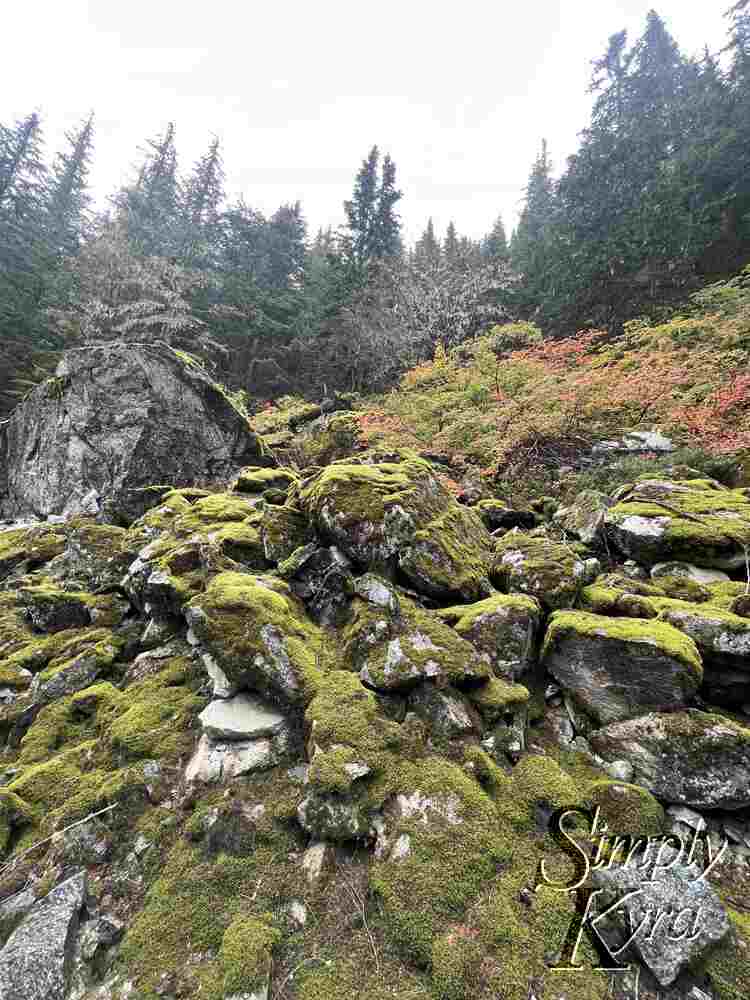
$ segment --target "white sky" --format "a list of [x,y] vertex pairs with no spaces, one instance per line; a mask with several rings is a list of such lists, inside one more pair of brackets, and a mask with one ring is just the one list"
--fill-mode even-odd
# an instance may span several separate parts
[[[339,0],[63,0],[5,0],[3,60],[0,64],[0,120],[6,122],[37,107],[43,113],[51,152],[64,132],[94,108],[98,128],[92,181],[99,200],[129,176],[138,145],[174,120],[182,168],[191,165],[215,132],[222,138],[229,196],[243,193],[250,205],[270,214],[281,202],[300,199],[312,233],[319,225],[338,224],[360,162],[374,142],[394,157],[404,197],[400,205],[406,239],[416,239],[430,214],[440,235],[453,218],[460,233],[480,238],[500,210],[510,231],[531,163],[544,136],[558,172],[577,145],[577,134],[588,122],[590,61],[603,53],[609,35],[626,26],[633,40],[642,30],[650,3],[639,0],[468,0],[440,4],[439,0],[382,0],[368,5]],[[656,7],[687,54],[723,45],[727,26],[721,14],[731,0],[662,0]]]

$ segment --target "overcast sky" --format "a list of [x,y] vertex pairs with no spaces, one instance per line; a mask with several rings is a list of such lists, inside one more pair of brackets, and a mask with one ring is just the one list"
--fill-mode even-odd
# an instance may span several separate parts
[[[342,222],[342,207],[362,158],[374,143],[393,155],[403,196],[401,212],[407,239],[415,238],[431,215],[440,234],[452,218],[461,233],[480,238],[500,211],[509,230],[515,220],[528,171],[543,136],[547,138],[555,167],[560,171],[588,119],[590,61],[604,51],[609,35],[627,26],[633,39],[641,32],[650,3],[637,0],[520,0],[510,3],[471,0],[441,4],[432,0],[384,0],[368,5],[339,0],[244,0],[63,0],[5,0],[3,58],[0,67],[0,122],[40,108],[51,147],[93,107],[97,128],[93,185],[99,200],[129,177],[139,144],[175,121],[181,167],[189,166],[215,133],[222,139],[229,196],[243,194],[250,205],[270,214],[281,202],[300,199],[310,228]],[[731,1],[664,0],[656,7],[686,53],[722,46],[727,28],[721,12]]]

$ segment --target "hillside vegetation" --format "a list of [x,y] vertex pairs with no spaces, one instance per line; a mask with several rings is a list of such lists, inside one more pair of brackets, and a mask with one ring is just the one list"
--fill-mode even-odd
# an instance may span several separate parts
[[[736,279],[711,285],[692,297],[691,307],[664,323],[632,320],[619,338],[599,331],[584,331],[567,340],[545,341],[531,324],[509,324],[448,352],[439,346],[433,359],[408,371],[391,392],[364,400],[357,413],[360,444],[390,447],[407,446],[443,455],[457,477],[467,473],[479,474],[487,487],[510,491],[516,499],[553,488],[564,497],[587,485],[605,486],[630,468],[644,473],[664,462],[656,454],[626,458],[600,469],[591,452],[593,444],[631,430],[660,430],[678,445],[677,460],[719,475],[735,474],[750,443],[750,376],[747,372],[747,351],[750,344],[750,271],[749,267]],[[267,422],[272,409],[258,419]]]

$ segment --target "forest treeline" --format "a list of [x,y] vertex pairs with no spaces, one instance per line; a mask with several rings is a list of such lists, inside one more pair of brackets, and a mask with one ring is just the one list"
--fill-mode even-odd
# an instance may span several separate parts
[[346,225],[309,234],[300,202],[284,204],[268,217],[243,199],[226,200],[221,145],[215,138],[191,169],[180,169],[174,124],[144,144],[132,180],[109,197],[106,209],[94,211],[88,181],[94,149],[94,116],[67,135],[65,148],[48,163],[38,112],[0,127],[0,414],[50,371],[61,349],[94,339],[161,339],[204,356],[233,389],[245,389],[251,401],[295,391],[315,397],[337,389],[374,389],[390,385],[404,369],[432,355],[438,342],[451,347],[507,319],[532,319],[549,336],[564,336],[589,326],[614,330],[630,317],[669,311],[704,282],[733,274],[750,259],[750,0],[742,0],[727,12],[728,38],[723,51],[687,59],[656,13],[649,13],[643,34],[630,46],[624,31],[612,36],[604,56],[593,62],[591,121],[560,177],[555,179],[546,143],[532,167],[518,225],[509,242],[499,217],[478,242],[459,235],[453,222],[441,238],[430,221],[413,248],[402,240],[396,164],[375,146],[364,159],[344,206]]

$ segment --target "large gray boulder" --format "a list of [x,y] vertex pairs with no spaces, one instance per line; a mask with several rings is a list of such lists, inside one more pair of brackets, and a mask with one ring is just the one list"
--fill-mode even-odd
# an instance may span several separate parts
[[589,740],[594,751],[607,762],[626,759],[634,769],[634,781],[645,787],[663,802],[700,809],[742,809],[750,806],[750,730],[721,715],[690,710],[676,713],[653,713],[607,726],[591,734]]
[[11,935],[0,953],[0,997],[4,1000],[64,1000],[70,979],[76,937],[78,930],[80,914],[86,898],[86,873],[80,872],[57,887],[36,905]]
[[614,935],[605,932],[604,936],[614,953],[633,936],[630,948],[651,971],[663,988],[670,986],[689,964],[726,937],[730,929],[729,919],[720,900],[697,865],[680,864],[674,856],[676,848],[660,857],[661,869],[647,865],[642,856],[637,857],[632,866],[620,864],[592,872],[592,880],[597,889],[596,908],[601,916],[608,910]]
[[200,364],[162,343],[148,344],[115,342],[83,346],[65,353],[54,376],[36,387],[0,428],[0,516],[10,518],[81,512],[95,514],[103,508],[112,520],[131,521],[144,511],[142,488],[155,483],[178,485],[226,480],[245,465],[272,465],[271,455],[250,428],[247,419]]
[[694,696],[703,678],[701,659],[693,641],[673,627],[659,622],[630,618],[613,618],[581,612],[558,611],[553,614],[546,635],[542,655],[545,667],[588,717],[603,725],[643,715],[653,709],[674,710],[683,706]]

